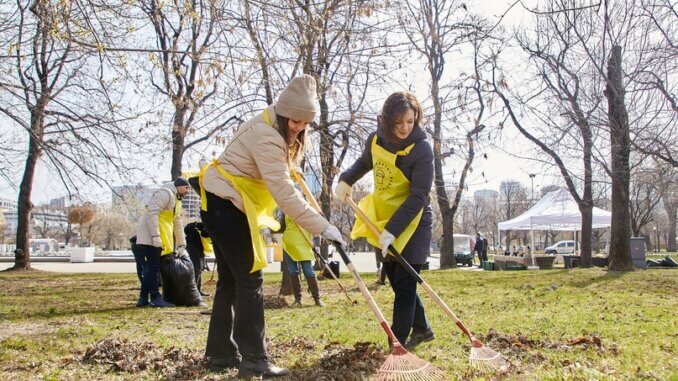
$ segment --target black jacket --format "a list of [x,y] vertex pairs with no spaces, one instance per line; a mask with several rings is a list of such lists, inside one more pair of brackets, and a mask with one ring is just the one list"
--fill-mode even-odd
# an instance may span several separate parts
[[[402,233],[419,211],[423,208],[422,218],[415,232],[401,254],[410,264],[421,264],[425,263],[429,254],[432,234],[432,214],[429,195],[432,186],[434,173],[432,148],[426,139],[426,134],[421,128],[416,127],[405,141],[399,144],[390,144],[383,139],[381,129],[369,135],[362,155],[348,170],[341,174],[339,180],[352,185],[371,170],[373,166],[371,148],[373,138],[376,132],[378,145],[392,153],[399,151],[414,143],[416,143],[408,155],[397,157],[396,165],[410,182],[410,194],[390,219],[385,228],[396,237]],[[385,260],[389,260],[388,256]]]

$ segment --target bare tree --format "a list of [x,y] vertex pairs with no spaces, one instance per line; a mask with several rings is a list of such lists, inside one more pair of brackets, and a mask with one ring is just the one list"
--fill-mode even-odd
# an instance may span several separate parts
[[[154,33],[156,46],[151,52],[150,86],[167,101],[171,104],[172,114],[170,118],[171,179],[182,175],[182,160],[187,150],[201,143],[219,141],[222,133],[230,127],[236,126],[242,119],[238,116],[239,107],[251,100],[241,93],[240,86],[246,77],[238,77],[234,58],[242,55],[233,46],[240,37],[234,27],[236,17],[230,12],[234,6],[229,0],[199,0],[166,2],[155,0],[138,0],[137,5],[146,17]],[[147,66],[146,56],[141,56],[141,62]],[[143,33],[148,29],[140,28]]]
[[[453,245],[454,220],[466,187],[467,177],[471,171],[477,148],[477,142],[486,126],[484,121],[487,117],[486,103],[482,77],[484,68],[489,60],[483,52],[483,47],[491,37],[487,33],[491,28],[480,19],[468,14],[463,3],[456,1],[434,0],[404,1],[399,16],[400,23],[414,49],[425,59],[426,69],[430,77],[430,98],[433,105],[431,127],[428,131],[433,140],[434,164],[434,182],[438,206],[442,221],[441,267],[456,267]],[[469,75],[462,75],[456,87],[458,91],[449,91],[443,87],[447,60],[455,49],[459,49],[463,44],[472,49],[473,73]],[[452,160],[455,156],[465,161],[456,181],[456,188],[452,195],[448,195],[444,167],[446,160]],[[460,145],[448,144],[453,128],[446,126],[450,99],[458,101],[457,115],[451,122],[464,132],[460,132]],[[466,125],[459,123],[459,113],[470,118]]]
[[31,198],[36,167],[41,162],[48,164],[68,189],[77,188],[78,174],[101,185],[105,184],[105,174],[111,170],[122,171],[121,160],[126,150],[127,133],[119,124],[127,119],[122,112],[114,113],[116,106],[97,71],[101,63],[96,54],[76,47],[70,37],[73,28],[78,25],[87,25],[88,11],[71,2],[64,3],[45,0],[25,1],[17,0],[10,10],[2,15],[0,24],[9,26],[0,32],[2,43],[11,46],[10,55],[2,57],[2,65],[12,67],[12,71],[0,83],[0,112],[28,134],[28,146],[18,199],[18,223],[16,240],[17,246],[14,269],[31,269],[28,246],[32,205]]
[[633,173],[630,188],[630,197],[629,202],[631,229],[632,236],[639,236],[644,226],[653,221],[654,213],[662,198],[662,193],[656,184],[657,173],[650,169],[643,171],[637,170]]

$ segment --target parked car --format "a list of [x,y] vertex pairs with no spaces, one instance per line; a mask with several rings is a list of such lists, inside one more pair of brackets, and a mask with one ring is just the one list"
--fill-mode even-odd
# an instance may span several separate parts
[[468,265],[469,267],[473,265],[473,259],[474,255],[473,251],[473,247],[475,243],[474,237],[469,235],[461,234],[454,234],[454,249],[455,259],[457,263],[464,265]]
[[547,254],[570,254],[574,253],[575,249],[575,244],[574,240],[563,240],[565,241],[560,241],[551,246],[546,247],[544,251],[546,255]]

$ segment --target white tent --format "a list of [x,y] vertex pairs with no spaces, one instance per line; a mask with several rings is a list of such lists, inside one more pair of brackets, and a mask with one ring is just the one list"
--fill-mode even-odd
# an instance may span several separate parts
[[[532,261],[534,267],[534,230],[557,230],[576,231],[581,230],[581,213],[577,204],[570,194],[566,189],[561,188],[548,193],[531,208],[519,216],[507,221],[498,223],[499,239],[502,230],[530,230],[531,250]],[[593,207],[592,228],[602,228],[611,226],[611,213],[599,208]]]
[[[572,231],[581,230],[581,213],[577,204],[567,190],[561,188],[548,193],[531,208],[519,216],[507,221],[499,222],[499,230],[565,230]],[[611,226],[611,213],[599,208],[593,207],[593,228],[602,228]]]

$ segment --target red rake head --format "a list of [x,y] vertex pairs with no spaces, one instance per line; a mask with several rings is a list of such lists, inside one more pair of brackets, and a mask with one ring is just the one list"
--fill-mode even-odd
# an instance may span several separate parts
[[408,381],[412,380],[429,381],[443,381],[448,379],[445,373],[428,362],[408,352],[400,343],[396,341],[393,346],[392,352],[386,359],[384,363],[378,370],[374,380],[385,381]]

